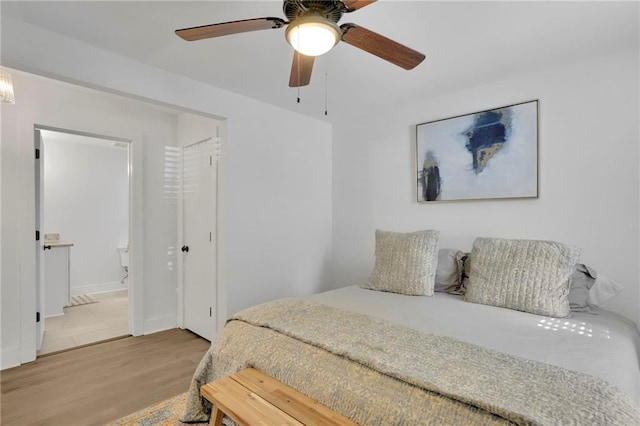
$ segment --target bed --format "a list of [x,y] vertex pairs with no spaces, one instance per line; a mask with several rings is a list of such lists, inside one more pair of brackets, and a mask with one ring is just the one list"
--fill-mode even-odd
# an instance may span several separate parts
[[[527,424],[555,424],[640,425],[640,395],[639,340],[636,325],[613,313],[599,309],[571,313],[562,317],[535,313],[483,303],[472,303],[469,296],[429,290],[431,297],[377,290],[374,285],[351,286],[302,298],[281,299],[246,309],[231,317],[222,333],[202,360],[193,378],[183,421],[206,421],[212,408],[198,394],[200,385],[248,367],[255,367],[362,425],[472,424],[476,425]],[[470,274],[482,275],[482,251],[474,246],[475,259]],[[407,255],[404,251],[400,270],[406,271],[416,259],[406,262]],[[381,276],[385,284],[395,279],[386,270]],[[437,263],[432,242],[428,262]],[[376,241],[376,268],[381,257]],[[489,274],[494,288],[499,277]],[[491,265],[500,264],[492,253]],[[573,270],[576,257],[568,257]],[[471,282],[469,287],[481,288],[481,284]],[[427,277],[427,282],[434,280],[434,272]],[[507,262],[515,263],[512,252]],[[530,249],[523,256],[531,260]],[[538,263],[535,270],[546,269]],[[425,257],[416,260],[423,265]]]

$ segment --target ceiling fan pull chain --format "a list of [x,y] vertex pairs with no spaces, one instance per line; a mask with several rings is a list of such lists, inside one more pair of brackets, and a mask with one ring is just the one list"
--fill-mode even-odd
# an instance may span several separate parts
[[325,68],[325,108],[324,115],[328,117],[328,70],[327,59],[327,55],[324,56]]
[[[300,60],[301,56],[298,54],[297,56],[296,54],[297,60],[297,72],[298,76],[297,97],[297,102],[299,105],[300,101],[300,85],[299,85],[301,73]],[[300,43],[300,35],[298,32],[297,37],[298,46]]]

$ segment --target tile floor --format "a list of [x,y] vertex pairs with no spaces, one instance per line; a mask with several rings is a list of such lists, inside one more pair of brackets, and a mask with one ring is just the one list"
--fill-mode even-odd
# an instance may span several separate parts
[[114,292],[94,294],[90,295],[99,303],[88,304],[64,308],[65,315],[45,319],[45,331],[42,349],[36,354],[41,355],[88,344],[129,334],[128,319],[128,290]]

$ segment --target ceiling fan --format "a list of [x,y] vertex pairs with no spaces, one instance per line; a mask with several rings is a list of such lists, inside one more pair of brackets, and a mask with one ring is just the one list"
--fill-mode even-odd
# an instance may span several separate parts
[[379,34],[352,23],[337,25],[343,14],[358,10],[375,2],[377,0],[340,0],[326,1],[304,0],[284,0],[283,11],[289,21],[274,17],[259,18],[220,23],[176,30],[175,34],[187,41],[192,41],[252,31],[281,28],[287,26],[285,36],[287,40],[295,50],[289,83],[290,88],[309,85],[315,57],[323,54],[330,50],[340,41],[344,42],[381,58],[407,70],[413,69],[425,59],[425,55]]

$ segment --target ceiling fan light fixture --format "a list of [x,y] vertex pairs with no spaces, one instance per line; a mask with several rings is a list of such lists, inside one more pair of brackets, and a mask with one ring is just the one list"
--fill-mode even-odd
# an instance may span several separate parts
[[320,16],[312,16],[299,17],[287,27],[285,34],[287,40],[294,49],[305,56],[319,56],[331,50],[338,42],[341,38],[342,34],[339,27],[333,22]]
[[0,68],[0,101],[3,103],[7,103],[14,104],[15,100],[13,87],[11,75],[4,69]]

